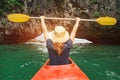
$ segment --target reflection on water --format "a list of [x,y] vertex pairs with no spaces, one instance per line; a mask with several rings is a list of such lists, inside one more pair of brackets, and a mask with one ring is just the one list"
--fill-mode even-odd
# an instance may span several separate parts
[[[120,45],[96,45],[90,44],[84,45],[78,44],[80,45],[74,45],[71,51],[70,56],[74,61],[86,74],[90,79],[91,80],[120,80]],[[32,77],[37,71],[44,63],[48,58],[48,55],[47,50],[45,47],[38,44],[37,45],[23,44],[18,44],[14,45],[0,45],[0,80],[30,80]]]

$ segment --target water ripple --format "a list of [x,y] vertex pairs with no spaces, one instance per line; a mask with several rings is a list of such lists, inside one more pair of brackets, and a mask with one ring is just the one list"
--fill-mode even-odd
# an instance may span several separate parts
[[24,64],[19,67],[22,68],[31,64],[33,62],[26,62],[28,63],[24,63]]
[[107,76],[113,80],[119,79],[120,80],[120,76],[116,73],[111,71],[105,71],[106,75]]

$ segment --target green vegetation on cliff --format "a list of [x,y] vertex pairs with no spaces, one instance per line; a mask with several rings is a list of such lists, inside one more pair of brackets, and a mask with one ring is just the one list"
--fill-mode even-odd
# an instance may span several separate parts
[[0,17],[5,17],[7,13],[11,13],[18,12],[16,13],[20,12],[19,13],[23,11],[23,2],[20,0],[1,0],[0,3]]

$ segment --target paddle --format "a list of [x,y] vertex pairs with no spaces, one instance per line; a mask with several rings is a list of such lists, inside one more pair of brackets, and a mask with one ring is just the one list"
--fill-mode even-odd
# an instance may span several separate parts
[[[8,20],[14,22],[25,22],[29,20],[30,19],[40,19],[40,17],[31,17],[27,15],[23,14],[11,14],[7,16]],[[111,17],[101,17],[97,19],[79,19],[82,21],[94,21],[100,24],[101,25],[115,25],[117,21],[115,18]],[[49,17],[45,17],[45,19],[49,19],[62,20],[77,20],[74,18],[61,18]]]

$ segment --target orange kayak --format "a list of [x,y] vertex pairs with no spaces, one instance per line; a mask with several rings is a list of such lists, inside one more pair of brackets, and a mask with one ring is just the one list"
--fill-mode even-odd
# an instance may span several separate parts
[[39,71],[33,76],[31,80],[89,80],[89,79],[85,74],[74,62],[71,58],[69,58],[70,64],[60,65],[48,65],[49,63],[49,58],[44,65],[39,69],[41,70],[37,70]]

